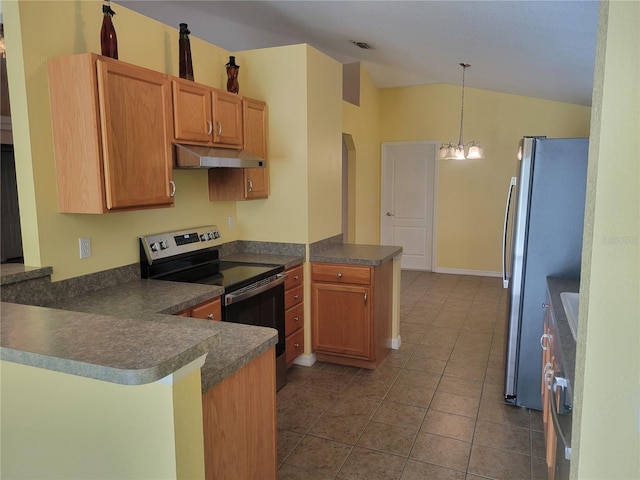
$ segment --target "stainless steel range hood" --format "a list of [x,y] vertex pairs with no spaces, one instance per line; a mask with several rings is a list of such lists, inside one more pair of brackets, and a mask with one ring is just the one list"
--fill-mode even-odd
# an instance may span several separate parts
[[266,161],[245,150],[239,150],[214,147],[198,146],[178,144],[174,143],[175,163],[175,168],[183,169],[212,168],[262,168],[266,166]]

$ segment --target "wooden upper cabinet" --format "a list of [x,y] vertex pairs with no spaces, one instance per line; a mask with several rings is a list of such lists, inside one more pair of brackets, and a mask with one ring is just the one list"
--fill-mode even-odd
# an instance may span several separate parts
[[239,147],[243,146],[243,135],[242,98],[236,94],[214,89],[213,92],[213,143],[218,144],[231,145]]
[[241,148],[243,142],[242,121],[242,98],[237,95],[226,92],[187,80],[178,78],[172,78],[174,135],[175,141],[213,146],[213,145],[226,146],[233,148]]
[[98,213],[169,206],[173,205],[172,158],[171,144],[172,136],[171,95],[169,78],[163,74],[91,53],[51,59],[48,63],[49,84],[59,207],[61,213]]
[[242,108],[244,149],[266,160],[266,168],[243,168],[209,169],[209,199],[213,201],[233,201],[255,199],[267,199],[269,194],[269,162],[267,158],[267,106],[265,102],[248,98],[242,97]]

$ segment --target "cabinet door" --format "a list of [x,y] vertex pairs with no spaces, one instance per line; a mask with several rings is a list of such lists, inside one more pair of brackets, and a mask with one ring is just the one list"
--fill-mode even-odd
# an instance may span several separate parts
[[[243,101],[243,122],[244,144],[246,150],[266,160],[267,156],[267,107],[265,102],[244,98]],[[269,162],[267,161],[266,167],[245,169],[245,197],[249,199],[254,198],[268,198],[269,192]]]
[[212,98],[211,89],[199,84],[190,81],[179,79],[172,79],[173,105],[174,133],[175,139],[200,143],[205,144],[210,144],[212,139]]
[[172,162],[171,141],[172,137],[171,118],[171,95],[169,81],[166,75],[123,63],[97,60],[99,105],[100,109],[106,205],[107,209],[120,209],[173,204],[173,199],[171,186]]
[[236,146],[239,147],[243,145],[242,118],[242,98],[237,95],[219,90],[213,90],[213,142],[217,144]]
[[368,359],[371,357],[371,345],[370,294],[370,288],[366,287],[349,285],[339,285],[320,283],[312,283],[312,300],[313,318],[312,338],[314,350],[319,352],[332,353]]

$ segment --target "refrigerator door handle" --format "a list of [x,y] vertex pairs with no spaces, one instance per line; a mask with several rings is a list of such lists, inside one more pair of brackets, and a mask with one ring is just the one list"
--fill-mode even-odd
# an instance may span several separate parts
[[507,277],[506,265],[507,261],[507,241],[508,225],[512,194],[517,183],[517,177],[511,177],[509,188],[506,201],[504,221],[503,232],[502,267],[502,271],[503,287],[508,288],[509,284],[509,280]]

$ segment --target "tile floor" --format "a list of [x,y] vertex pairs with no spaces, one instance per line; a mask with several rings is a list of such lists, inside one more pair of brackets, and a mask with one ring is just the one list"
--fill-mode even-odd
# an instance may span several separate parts
[[288,384],[278,392],[278,480],[350,479],[355,480],[394,479],[406,480],[425,479],[546,479],[541,413],[504,404],[502,398],[505,292],[499,278],[492,278],[403,271],[401,287],[401,349],[392,351],[382,364],[374,371],[319,362],[311,367],[293,366],[289,371]]

